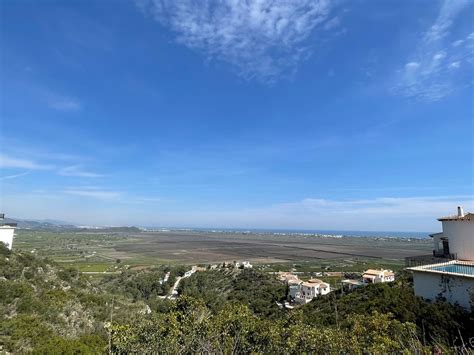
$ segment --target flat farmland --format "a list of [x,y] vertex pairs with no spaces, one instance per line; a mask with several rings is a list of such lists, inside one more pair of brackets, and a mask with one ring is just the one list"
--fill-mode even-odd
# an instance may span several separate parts
[[319,262],[325,260],[371,260],[375,262],[382,262],[386,260],[401,262],[405,257],[431,253],[431,241],[426,239],[347,237],[336,238],[307,235],[286,235],[251,233],[180,231],[120,233],[107,233],[100,231],[80,231],[52,232],[25,230],[18,230],[14,244],[14,248],[32,251],[40,255],[49,257],[59,262],[67,264],[81,263],[110,265],[119,260],[124,263],[148,265],[155,264],[205,264],[246,260],[261,264],[307,262]]
[[431,253],[431,244],[428,240],[412,239],[348,237],[337,238],[295,235],[254,234],[232,233],[180,232],[147,232],[133,235],[133,243],[126,241],[117,243],[114,248],[118,254],[144,256],[170,262],[189,263],[202,263],[225,262],[244,259],[257,263],[271,263],[355,258],[366,259],[384,259],[401,260],[405,257]]

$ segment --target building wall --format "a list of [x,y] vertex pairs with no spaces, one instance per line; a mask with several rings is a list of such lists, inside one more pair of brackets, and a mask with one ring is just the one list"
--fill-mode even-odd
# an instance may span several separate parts
[[296,296],[298,292],[299,294],[300,289],[299,285],[290,285],[289,288],[289,297],[294,299]]
[[4,227],[0,227],[0,242],[2,242],[7,245],[7,246],[10,250],[12,247],[14,231],[14,228]]
[[443,229],[443,235],[449,239],[449,243],[450,253],[457,254],[457,258],[461,260],[474,260],[474,221],[442,221]]
[[444,236],[442,233],[438,233],[433,236],[433,248],[437,253],[441,253],[443,252],[443,248],[441,240]]
[[325,295],[329,293],[330,291],[330,286],[325,287],[327,288],[320,288],[320,293],[321,295]]
[[452,275],[424,272],[420,272],[414,271],[414,290],[416,295],[431,300],[435,300],[440,295],[445,298],[449,303],[457,303],[461,306],[467,309],[471,309],[471,297],[474,293],[474,278],[463,277],[459,277]]

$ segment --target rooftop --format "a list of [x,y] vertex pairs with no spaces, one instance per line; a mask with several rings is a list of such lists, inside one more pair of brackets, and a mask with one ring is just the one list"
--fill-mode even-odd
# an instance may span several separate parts
[[303,286],[310,287],[321,286],[326,287],[327,284],[322,281],[323,280],[315,279],[310,279],[309,281],[305,282],[302,283]]
[[363,284],[364,283],[358,280],[352,279],[344,279],[346,280],[342,280],[342,283],[346,284],[359,285]]
[[464,213],[462,206],[458,206],[457,209],[458,210],[456,215],[448,216],[439,218],[438,221],[469,221],[474,220],[474,214],[472,213],[466,212],[468,213]]
[[369,269],[364,272],[364,275],[378,275],[383,274],[384,276],[393,275],[395,274],[390,270],[382,270],[384,269],[377,270],[373,269]]

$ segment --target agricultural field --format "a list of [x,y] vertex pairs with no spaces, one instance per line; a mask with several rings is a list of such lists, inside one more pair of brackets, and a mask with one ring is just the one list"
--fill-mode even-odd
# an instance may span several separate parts
[[32,252],[37,255],[49,258],[66,266],[70,266],[87,273],[108,273],[120,271],[124,266],[138,269],[152,265],[183,265],[227,263],[237,260],[248,260],[262,270],[270,272],[290,269],[310,275],[325,271],[361,271],[369,267],[388,267],[396,270],[403,267],[405,257],[431,253],[431,241],[426,239],[344,237],[338,238],[302,235],[278,235],[272,234],[225,232],[221,233],[185,231],[147,232],[112,232],[97,230],[78,230],[52,231],[19,229],[16,233],[14,248]]

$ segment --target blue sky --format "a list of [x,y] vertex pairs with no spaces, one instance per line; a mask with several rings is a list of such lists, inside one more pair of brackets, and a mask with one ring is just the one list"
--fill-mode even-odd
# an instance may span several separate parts
[[473,211],[473,159],[474,3],[470,1],[326,1],[322,0],[246,1],[141,0],[137,1],[1,1],[0,209],[12,217],[65,220],[80,224],[215,227],[428,231],[440,229],[434,217],[454,212],[458,203]]

